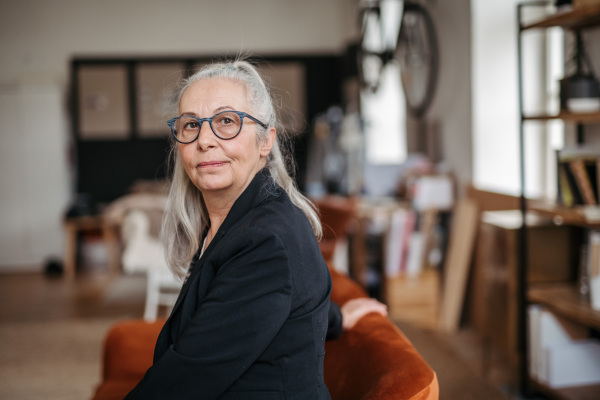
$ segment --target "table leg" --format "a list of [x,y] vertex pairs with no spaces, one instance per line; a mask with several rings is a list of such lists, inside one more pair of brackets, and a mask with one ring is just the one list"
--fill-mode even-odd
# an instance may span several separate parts
[[103,236],[108,256],[108,266],[109,274],[114,276],[119,274],[121,269],[120,260],[120,251],[119,240],[116,226],[112,226],[104,225],[103,228]]
[[63,271],[64,278],[69,281],[73,281],[75,277],[76,262],[77,250],[77,227],[73,223],[66,222],[65,225],[66,238],[65,239],[65,247]]

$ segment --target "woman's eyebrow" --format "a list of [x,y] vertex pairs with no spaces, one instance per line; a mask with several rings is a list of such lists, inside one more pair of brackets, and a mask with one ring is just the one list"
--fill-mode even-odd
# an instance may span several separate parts
[[[225,106],[221,106],[213,110],[213,115],[218,113],[222,111],[229,110],[234,110],[234,108],[230,106],[226,105]],[[195,112],[190,111],[188,112],[184,112],[180,114],[182,115],[198,117],[200,117]]]
[[213,110],[215,114],[225,110],[232,110],[235,108],[225,105],[227,106],[221,106]]

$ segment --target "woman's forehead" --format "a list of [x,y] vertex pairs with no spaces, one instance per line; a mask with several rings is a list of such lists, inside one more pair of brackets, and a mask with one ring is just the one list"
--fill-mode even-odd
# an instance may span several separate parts
[[210,78],[208,79],[202,79],[192,83],[184,92],[180,100],[180,108],[191,107],[222,107],[224,102],[232,107],[241,106],[247,106],[247,102],[246,89],[244,85],[238,81],[222,78]]

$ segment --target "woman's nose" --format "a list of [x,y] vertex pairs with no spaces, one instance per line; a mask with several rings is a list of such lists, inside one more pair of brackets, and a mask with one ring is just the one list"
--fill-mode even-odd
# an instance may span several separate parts
[[217,139],[212,130],[208,121],[203,121],[202,125],[201,125],[198,137],[197,142],[198,147],[203,150],[216,146],[216,141]]

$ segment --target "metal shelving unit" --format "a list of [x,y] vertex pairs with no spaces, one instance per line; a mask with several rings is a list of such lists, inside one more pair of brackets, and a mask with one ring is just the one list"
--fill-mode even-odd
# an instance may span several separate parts
[[576,296],[574,284],[565,283],[549,285],[528,285],[527,280],[527,250],[525,216],[528,210],[543,213],[559,220],[563,223],[589,229],[600,227],[600,222],[589,223],[578,209],[569,208],[526,201],[525,160],[524,146],[525,142],[525,123],[541,123],[557,119],[576,124],[578,128],[578,141],[583,142],[583,125],[600,123],[600,112],[576,114],[563,111],[554,115],[527,114],[524,109],[522,63],[523,59],[522,36],[524,31],[557,27],[572,31],[600,27],[600,4],[593,4],[555,13],[532,23],[523,23],[523,12],[525,7],[546,7],[551,4],[546,1],[520,3],[517,7],[518,33],[518,72],[520,119],[520,157],[521,209],[523,220],[519,234],[517,289],[519,306],[518,315],[518,350],[520,355],[519,370],[520,392],[528,396],[534,391],[551,398],[564,399],[581,399],[596,398],[600,392],[600,385],[575,387],[562,389],[551,389],[531,378],[528,369],[528,331],[527,308],[530,303],[540,304],[547,307],[557,314],[582,325],[596,329],[600,329],[600,312],[594,310]]

